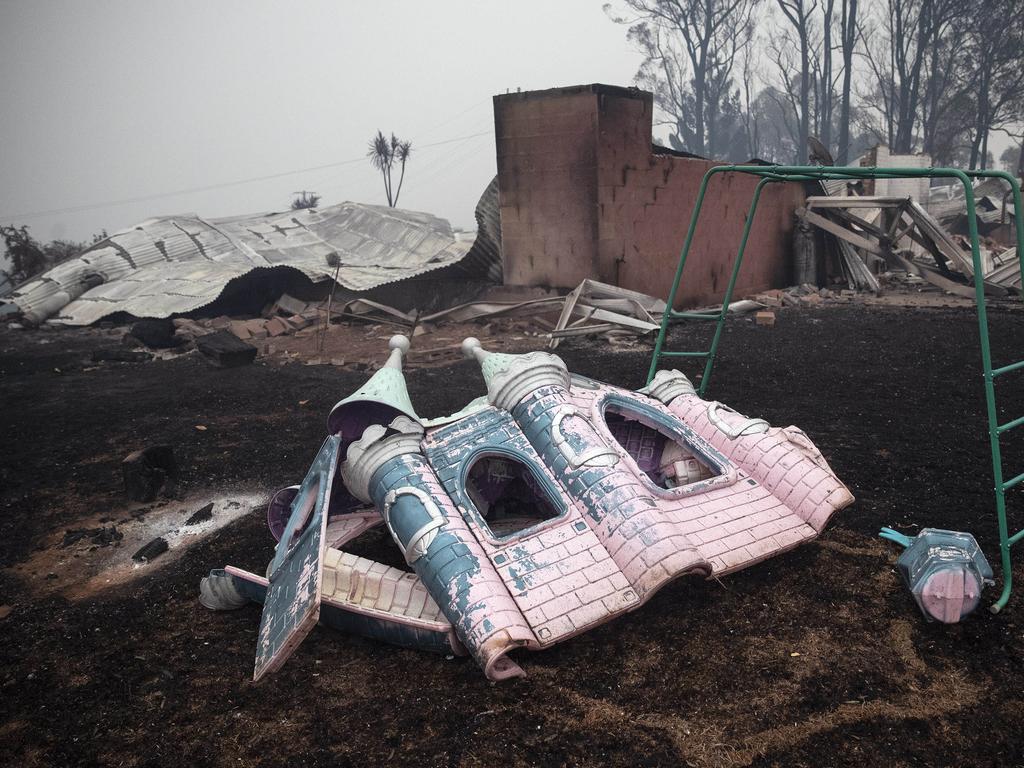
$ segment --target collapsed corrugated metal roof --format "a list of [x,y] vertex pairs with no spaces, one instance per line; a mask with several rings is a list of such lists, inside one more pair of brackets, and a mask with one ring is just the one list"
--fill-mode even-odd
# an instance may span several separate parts
[[335,268],[327,259],[334,252],[341,259],[336,281],[345,288],[359,292],[457,264],[467,275],[500,279],[500,244],[494,240],[497,187],[492,181],[477,207],[479,232],[475,240],[454,231],[447,220],[425,213],[349,202],[323,208],[206,220],[194,214],[154,218],[111,236],[18,288],[10,297],[31,324],[48,320],[70,325],[87,325],[119,311],[138,317],[166,317],[195,310],[214,302],[229,282],[261,269],[290,266],[316,282],[335,278]]
[[[1008,188],[1002,178],[987,178],[975,183],[973,189],[977,218],[980,223],[997,225],[1013,219],[1015,210]],[[947,226],[966,216],[966,203],[963,185],[959,184],[936,186],[931,188],[927,205],[928,212],[935,218]]]

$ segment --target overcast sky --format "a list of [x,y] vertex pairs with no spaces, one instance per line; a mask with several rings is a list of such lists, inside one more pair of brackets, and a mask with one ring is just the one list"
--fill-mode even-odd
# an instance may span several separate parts
[[[37,239],[84,239],[104,228],[112,232],[152,216],[187,212],[216,217],[287,208],[294,191],[314,190],[328,205],[346,200],[384,204],[383,187],[365,157],[367,142],[378,128],[414,142],[400,206],[446,216],[456,227],[472,227],[475,202],[495,172],[492,94],[595,82],[629,85],[640,61],[625,39],[625,29],[606,18],[600,0],[487,0],[284,2],[201,2],[0,0],[0,223],[27,223]],[[165,194],[278,174],[277,178],[171,195]],[[120,205],[107,202],[148,197],[152,198]],[[89,206],[87,210],[41,213]]]

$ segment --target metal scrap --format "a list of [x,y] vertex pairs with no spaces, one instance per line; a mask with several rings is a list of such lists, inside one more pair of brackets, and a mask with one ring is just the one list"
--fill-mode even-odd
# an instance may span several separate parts
[[495,241],[496,187],[492,182],[477,207],[478,232],[475,238],[454,231],[448,221],[426,213],[348,202],[328,207],[208,220],[194,214],[154,218],[102,240],[75,258],[18,287],[9,298],[31,324],[49,320],[69,325],[88,325],[118,311],[138,317],[167,317],[205,307],[219,297],[228,283],[262,269],[294,269],[315,281],[333,280],[351,291],[363,291],[450,266],[461,276],[493,280],[500,272],[500,244]]
[[[973,288],[961,279],[974,277],[974,265],[969,251],[917,202],[907,197],[844,196],[807,197],[805,205],[797,214],[801,220],[835,237],[852,288],[866,276],[877,282],[868,265],[875,264],[885,268],[893,266],[917,275],[943,290],[970,298],[974,296]],[[999,281],[989,279],[991,268],[984,273],[986,294],[999,297],[1007,295],[1007,287],[1014,287],[1014,259],[1000,261],[1001,270]],[[984,251],[982,264],[990,264],[994,261],[990,251]],[[1020,285],[1019,270],[1016,271],[1016,287]]]
[[[665,301],[640,293],[586,278],[564,298],[560,318],[549,335],[549,348],[556,348],[568,328],[574,331],[571,335],[592,335],[606,333],[610,330],[607,326],[637,334],[642,334],[658,330],[666,305]],[[574,316],[579,318],[572,322]]]

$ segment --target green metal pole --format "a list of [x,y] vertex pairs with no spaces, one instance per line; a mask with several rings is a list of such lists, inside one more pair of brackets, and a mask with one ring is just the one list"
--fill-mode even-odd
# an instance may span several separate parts
[[[1000,432],[994,401],[994,377],[990,360],[986,367],[986,396],[989,415],[990,441],[992,445],[997,517],[1000,540],[1000,556],[1003,574],[1003,587],[1000,597],[989,609],[995,614],[1006,606],[1012,591],[1012,564],[1010,549],[1015,540],[1010,537],[1007,523],[1005,494],[1010,484],[1003,483],[999,437]],[[1014,200],[1018,263],[1024,279],[1024,230],[1022,226],[1021,195],[1020,185],[1015,178],[1004,172],[989,172],[984,175],[1001,178],[1009,184]],[[975,262],[976,292],[979,296],[979,323],[983,311],[984,301],[980,264],[979,258]],[[968,206],[968,224],[976,239],[976,220],[973,205]],[[983,357],[987,346],[987,332],[983,345]]]
[[[1000,557],[1003,576],[1003,587],[1000,597],[990,608],[990,612],[997,613],[1005,607],[1009,600],[1012,590],[1012,562],[1010,548],[1021,537],[1017,534],[1010,536],[1006,516],[1006,491],[1015,485],[1014,481],[1004,482],[1002,476],[1001,448],[998,437],[1005,430],[999,426],[994,401],[994,378],[1001,373],[1015,369],[1016,363],[1005,366],[993,372],[990,359],[985,370],[985,383],[989,422],[990,442],[993,457],[997,520],[1000,540]],[[1024,229],[1022,225],[1021,192],[1019,181],[1008,173],[1001,171],[974,171],[967,174],[972,177],[1002,178],[1009,186],[1014,200],[1018,263],[1021,275],[1024,276]],[[983,286],[979,259],[974,262],[976,292],[978,296],[979,324],[984,316],[985,309],[983,293],[979,293],[979,285]],[[971,190],[968,208],[969,230],[976,234],[976,219],[973,201],[973,190]],[[988,345],[987,330],[987,320],[982,337],[983,360]]]
[[669,324],[672,319],[676,296],[685,264],[690,250],[710,178],[715,174],[718,168],[712,168],[707,171],[703,177],[694,206],[688,230],[680,255],[677,268],[668,296],[667,305],[662,318],[647,378],[647,385],[651,382],[656,371]]
[[1005,510],[1005,490],[1002,474],[1002,465],[990,346],[983,269],[980,254],[973,188],[969,176],[961,171],[956,171],[955,176],[964,186],[973,269],[983,373],[989,440],[992,459],[993,477],[1003,576],[1003,589],[1000,599],[989,609],[994,613],[1002,609],[1008,600],[1012,589],[1012,572],[1009,551],[1007,524]]
[[769,178],[761,178],[754,191],[744,226],[739,248],[725,292],[722,306],[700,384],[697,391],[702,398],[709,383],[718,345],[727,316],[729,306],[738,276],[761,193],[766,185],[774,181]]

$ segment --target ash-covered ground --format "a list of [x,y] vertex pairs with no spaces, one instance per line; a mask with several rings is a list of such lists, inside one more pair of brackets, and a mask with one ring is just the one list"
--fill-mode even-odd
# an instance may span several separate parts
[[[1024,762],[1024,569],[1016,570],[1022,589],[998,617],[981,610],[958,626],[925,623],[893,569],[897,548],[875,537],[882,524],[910,532],[928,526],[972,531],[999,571],[975,314],[970,310],[855,305],[780,311],[774,328],[732,318],[724,334],[709,396],[778,425],[797,424],[811,436],[858,499],[815,542],[721,581],[678,581],[638,611],[548,651],[518,656],[528,679],[490,684],[473,662],[402,650],[317,628],[280,672],[258,685],[250,682],[260,609],[213,614],[196,601],[200,577],[227,562],[262,573],[273,547],[260,504],[274,489],[300,481],[323,439],[328,409],[369,375],[339,367],[263,364],[222,371],[195,354],[140,364],[90,362],[91,351],[109,341],[96,331],[0,331],[4,447],[0,467],[0,762],[11,765],[207,766],[390,765],[1005,766]],[[130,452],[155,443],[173,445],[182,475],[173,496],[143,506],[124,499],[120,462]],[[411,369],[407,379],[417,411],[429,416],[454,411],[484,390],[475,363]],[[572,370],[623,386],[643,385],[651,348],[615,349],[603,342],[565,343],[559,350]],[[1024,357],[1024,312],[994,309],[991,329],[997,365]],[[1004,421],[1024,413],[1024,378],[1009,375],[998,382]],[[169,552],[140,567],[129,560],[136,544],[161,533],[171,536]],[[1005,442],[1008,473],[1024,471],[1024,430]],[[364,552],[390,558],[394,545],[379,531],[359,543]],[[673,348],[696,348],[707,327],[674,330]],[[183,521],[212,500],[213,518],[187,531]],[[1010,493],[1011,526],[1024,527],[1024,497]]]

